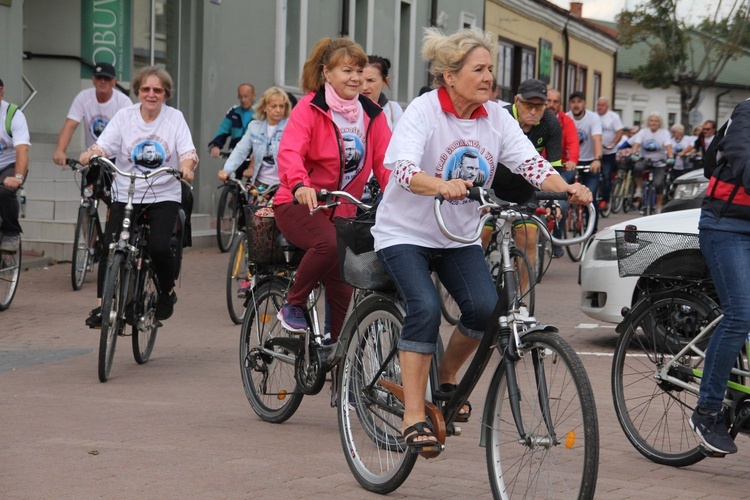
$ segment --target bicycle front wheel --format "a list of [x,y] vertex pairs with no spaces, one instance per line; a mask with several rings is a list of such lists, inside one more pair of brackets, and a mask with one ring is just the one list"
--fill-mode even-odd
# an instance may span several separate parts
[[95,247],[95,230],[89,206],[80,206],[75,231],[73,246],[73,252],[71,260],[71,282],[73,290],[80,290],[83,285],[86,276],[93,263]]
[[451,325],[455,325],[458,323],[460,316],[460,309],[457,303],[443,285],[435,273],[435,285],[437,289],[440,300],[441,311],[443,316]]
[[[703,328],[719,315],[718,308],[709,298],[684,292],[678,292],[660,299],[641,301],[626,318],[624,328],[615,347],[611,380],[615,411],[625,435],[638,452],[655,463],[679,467],[695,464],[705,457],[698,448],[699,440],[689,426],[689,420],[696,405],[700,380],[694,370],[702,370],[703,357],[689,353],[675,360],[675,355]],[[667,375],[692,386],[692,391],[666,380],[660,375],[668,364]],[[702,338],[700,348],[704,348],[710,337]]]
[[612,213],[619,213],[623,206],[624,196],[624,183],[622,178],[619,174],[612,182],[612,186],[610,199],[610,203],[609,207]]
[[15,295],[20,277],[21,268],[22,252],[21,244],[19,242],[19,248],[14,252],[0,252],[0,312],[9,308]]
[[[593,499],[597,480],[599,447],[598,424],[593,392],[581,361],[572,348],[557,333],[536,331],[522,336],[524,355],[514,366],[518,392],[519,413],[517,420],[512,413],[506,369],[507,360],[502,361],[493,378],[488,394],[488,420],[483,430],[486,444],[486,455],[490,482],[494,498],[520,498]],[[519,435],[518,425],[522,425],[524,435]]]
[[149,265],[145,270],[145,274],[139,307],[139,315],[132,329],[132,348],[135,361],[139,364],[144,364],[149,360],[152,352],[160,323],[155,317],[155,313],[158,295],[153,268]]
[[123,331],[125,323],[124,318],[124,301],[122,282],[122,275],[124,271],[124,255],[120,253],[114,253],[108,263],[102,301],[102,323],[100,335],[98,366],[98,374],[100,382],[107,382],[112,366],[117,338]]
[[282,280],[271,280],[251,289],[252,296],[242,325],[239,352],[242,381],[248,401],[255,412],[262,420],[274,423],[282,423],[291,417],[300,405],[303,395],[297,388],[295,373],[296,354],[301,348],[304,337],[292,336],[281,325],[276,315],[284,304],[286,287]]
[[632,176],[628,176],[624,184],[623,191],[624,195],[623,202],[623,212],[627,213],[632,210],[635,210],[634,201],[635,203],[635,182]]
[[226,300],[228,312],[231,319],[235,324],[241,324],[246,312],[245,304],[246,296],[240,296],[240,288],[243,287],[243,294],[249,293],[247,286],[248,282],[251,278],[249,271],[247,248],[247,236],[243,232],[237,239],[230,254],[226,277]]
[[237,229],[237,217],[238,201],[236,191],[230,186],[226,186],[222,188],[218,206],[216,224],[216,231],[218,245],[221,252],[225,253],[229,251],[232,245]]
[[[574,238],[583,235],[583,228],[587,225],[588,213],[583,206],[571,206],[568,215],[566,231],[566,237]],[[568,245],[565,247],[570,259],[574,262],[578,262],[581,260],[585,246],[585,243],[581,243],[574,245]]]
[[392,302],[382,297],[360,303],[352,314],[353,319],[342,333],[349,338],[344,359],[340,367],[337,407],[339,429],[343,451],[351,472],[364,489],[385,495],[398,488],[407,478],[419,455],[410,452],[402,437],[401,430],[404,404],[378,383],[385,380],[401,386],[401,370],[396,345],[400,337],[403,320],[402,311]]

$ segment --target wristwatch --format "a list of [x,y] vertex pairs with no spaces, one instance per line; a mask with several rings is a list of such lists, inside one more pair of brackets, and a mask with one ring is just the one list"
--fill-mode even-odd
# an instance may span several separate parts
[[19,179],[23,181],[25,177],[24,176],[23,174],[17,173],[15,174],[15,178]]

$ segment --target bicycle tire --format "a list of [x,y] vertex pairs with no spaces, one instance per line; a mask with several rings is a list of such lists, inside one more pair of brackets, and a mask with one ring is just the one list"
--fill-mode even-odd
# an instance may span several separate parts
[[71,261],[71,284],[74,291],[80,290],[83,285],[90,266],[94,258],[94,247],[95,229],[89,207],[81,205],[79,208],[73,244],[73,251]]
[[8,310],[15,296],[20,278],[22,262],[22,244],[20,241],[18,251],[12,252],[0,252],[0,311]]
[[[345,356],[340,365],[337,404],[338,425],[343,451],[348,465],[355,478],[364,489],[381,494],[387,494],[398,488],[407,478],[419,455],[410,451],[401,434],[404,404],[381,386],[372,383],[371,377],[377,374],[400,336],[403,319],[402,311],[391,301],[375,295],[358,304],[343,333],[348,336]],[[381,374],[381,378],[401,385],[401,373],[398,356],[393,356]]]
[[216,231],[217,241],[219,248],[222,253],[226,253],[231,249],[237,230],[237,214],[238,206],[236,192],[233,187],[227,185],[222,188],[219,200],[216,223]]
[[652,215],[654,207],[655,200],[654,199],[654,190],[653,185],[646,185],[643,189],[643,198],[642,207],[645,215],[647,216]]
[[[530,315],[534,315],[535,303],[535,289],[536,277],[527,256],[524,251],[518,248],[512,248],[510,251],[510,256],[513,262],[516,296],[516,303],[512,305],[514,309],[525,303]],[[529,278],[527,288],[522,287],[522,273],[524,269]]]
[[142,287],[139,308],[139,315],[132,328],[132,348],[135,361],[139,364],[144,364],[149,360],[153,350],[160,323],[155,317],[155,312],[159,294],[156,284],[153,268],[150,265],[145,268],[145,275]]
[[[599,440],[597,415],[593,391],[582,363],[572,347],[557,334],[549,331],[532,331],[522,336],[524,356],[515,363],[516,377],[521,396],[519,402],[526,438],[520,438],[510,406],[505,365],[508,361],[503,359],[493,377],[487,397],[486,421],[483,429],[488,471],[492,493],[495,498],[536,497],[537,494],[545,498],[573,498],[590,499],[594,497],[598,473]],[[550,435],[541,408],[537,379],[541,374],[546,382],[549,407],[555,435]],[[544,369],[535,368],[537,363]]]
[[228,312],[231,319],[235,324],[241,324],[246,313],[245,302],[245,297],[238,297],[239,288],[244,281],[250,279],[248,266],[247,243],[247,236],[243,232],[237,239],[234,244],[229,258],[226,276],[226,300]]
[[460,309],[458,305],[450,294],[445,288],[435,272],[434,279],[435,284],[440,300],[441,313],[446,320],[452,325],[457,325],[460,317]]
[[535,282],[540,283],[550,264],[552,259],[552,242],[539,232],[537,246],[537,254],[536,263],[534,271],[536,279]]
[[102,300],[102,324],[100,334],[98,365],[98,374],[100,382],[107,382],[112,367],[117,337],[122,334],[125,323],[123,312],[124,307],[123,300],[123,294],[122,275],[124,271],[124,255],[120,253],[114,253],[108,262]]
[[610,209],[612,213],[618,213],[622,210],[624,198],[624,182],[622,178],[618,175],[613,181],[612,185],[610,201]]
[[623,213],[627,213],[632,210],[636,208],[634,207],[635,189],[635,182],[631,175],[628,175],[624,186]]
[[[580,237],[583,233],[583,228],[585,224],[586,214],[585,208],[581,206],[571,206],[571,210],[569,210],[566,232],[566,237],[570,236],[571,238]],[[576,245],[567,245],[565,248],[570,259],[574,262],[578,262],[581,260],[585,246],[584,242]]]
[[[276,317],[284,302],[287,288],[285,280],[275,278],[258,285],[252,289],[252,297],[241,328],[239,355],[242,381],[246,396],[254,412],[264,421],[274,423],[281,423],[289,419],[297,410],[304,395],[298,391],[295,376],[295,358],[299,348],[270,343],[275,339],[290,339],[298,341],[305,338],[292,335],[285,331]],[[263,352],[263,347],[271,352]]]
[[[625,318],[614,352],[611,380],[611,385],[615,410],[619,422],[627,438],[639,453],[655,463],[677,467],[683,467],[697,463],[705,457],[699,449],[699,440],[690,428],[689,420],[697,403],[697,394],[666,382],[660,382],[656,375],[685,344],[660,341],[656,335],[661,310],[665,308],[674,310],[675,304],[696,311],[696,317],[692,324],[692,332],[682,332],[695,335],[718,314],[716,304],[704,295],[696,293],[674,292],[654,300],[647,298],[641,300]],[[703,360],[697,361],[697,356],[682,356],[682,362],[687,369],[669,373],[680,376],[682,382],[689,382],[699,386],[700,380],[689,373],[701,366]]]

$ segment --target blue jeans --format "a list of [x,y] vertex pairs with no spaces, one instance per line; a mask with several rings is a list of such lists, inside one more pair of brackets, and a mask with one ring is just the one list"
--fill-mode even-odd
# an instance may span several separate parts
[[406,304],[406,314],[398,346],[400,350],[429,354],[436,353],[441,316],[440,300],[430,272],[430,264],[447,290],[459,306],[461,313],[458,328],[461,333],[469,337],[478,339],[482,337],[498,300],[498,296],[485,261],[483,252],[479,244],[452,249],[436,249],[403,244],[384,248],[377,252],[378,257],[394,280],[400,295]]
[[720,410],[731,370],[750,330],[750,234],[702,229],[699,234],[700,247],[710,271],[723,310],[724,316],[711,337],[707,349],[703,377],[701,383],[698,406],[705,410],[715,411]]
[[611,191],[611,187],[612,173],[617,171],[617,166],[616,153],[603,155],[601,162],[603,180],[602,185],[602,194],[601,199],[609,203]]

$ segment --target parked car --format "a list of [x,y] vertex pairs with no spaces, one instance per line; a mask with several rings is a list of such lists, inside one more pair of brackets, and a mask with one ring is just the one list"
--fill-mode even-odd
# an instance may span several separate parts
[[[615,230],[624,230],[627,225],[634,225],[639,230],[697,234],[700,209],[691,209],[638,218],[608,227],[598,232],[590,241],[581,261],[579,279],[581,287],[581,310],[588,316],[599,321],[618,323],[622,320],[622,311],[624,307],[631,308],[640,297],[646,280],[652,280],[648,283],[653,285],[653,278],[633,277],[620,278],[619,274],[615,241]],[[665,255],[654,262],[652,266],[668,266],[675,263],[676,253],[680,252],[679,259],[685,259],[686,250],[676,250],[671,254]],[[695,258],[696,268],[705,268],[702,255],[698,249],[690,250],[689,258]]]
[[708,180],[704,177],[702,169],[695,169],[678,177],[674,180],[670,189],[673,193],[669,202],[664,205],[662,212],[671,212],[695,208],[700,208],[708,185]]

